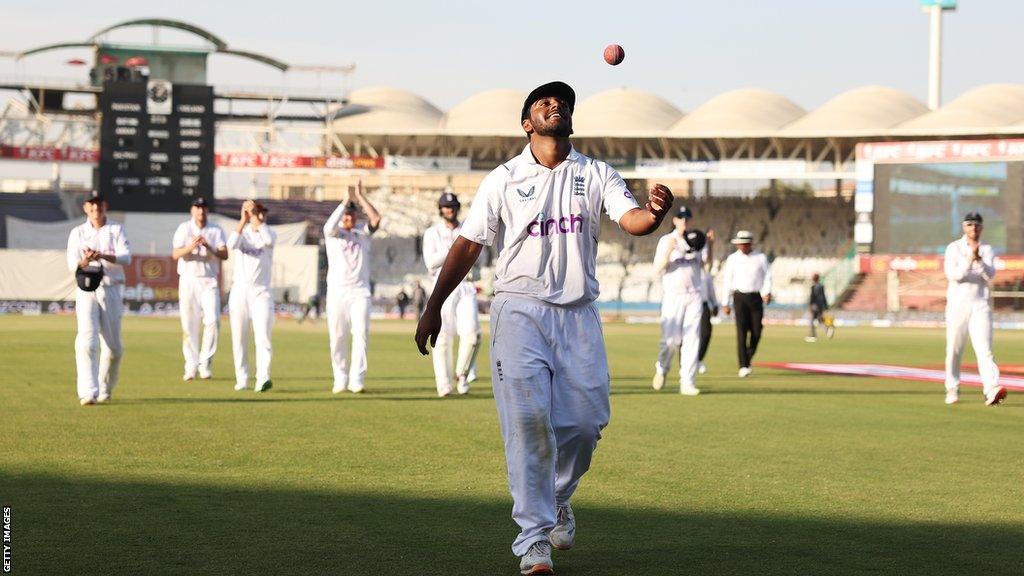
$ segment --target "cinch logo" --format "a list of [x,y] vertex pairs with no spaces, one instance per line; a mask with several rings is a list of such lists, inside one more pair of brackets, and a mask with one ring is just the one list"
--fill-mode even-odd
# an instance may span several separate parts
[[543,215],[541,215],[527,226],[527,232],[531,237],[548,236],[556,234],[574,234],[580,232],[583,226],[583,216],[576,214],[571,214],[567,217],[563,216],[556,218],[543,219]]

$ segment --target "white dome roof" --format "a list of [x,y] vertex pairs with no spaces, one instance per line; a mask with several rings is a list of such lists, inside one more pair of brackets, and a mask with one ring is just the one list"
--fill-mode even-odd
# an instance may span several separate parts
[[423,98],[411,92],[387,87],[371,87],[353,91],[349,97],[349,104],[342,109],[333,124],[335,130],[344,133],[365,133],[382,134],[397,133],[438,132],[442,115],[441,111]]
[[522,136],[525,134],[519,120],[523,103],[528,93],[507,89],[497,89],[476,94],[459,103],[445,114],[443,125],[447,134],[476,135]]
[[980,129],[991,128],[995,129],[1004,128],[1024,120],[1024,85],[1010,84],[990,84],[975,88],[965,93],[939,109],[925,114],[900,125],[895,131],[901,133],[945,133],[976,132]]
[[784,96],[766,90],[749,88],[735,90],[718,95],[704,103],[669,129],[666,135],[672,137],[710,137],[721,136],[730,137],[771,135],[780,128],[805,115],[805,110]]
[[928,112],[927,106],[905,92],[882,86],[866,86],[847,91],[831,99],[818,108],[793,122],[780,131],[780,135],[795,136],[803,135],[814,136],[828,136],[840,134],[877,133],[881,130],[891,128]]
[[581,136],[617,136],[661,134],[683,116],[680,110],[662,98],[648,92],[621,88],[604,91],[589,97],[577,103],[573,116],[574,134]]

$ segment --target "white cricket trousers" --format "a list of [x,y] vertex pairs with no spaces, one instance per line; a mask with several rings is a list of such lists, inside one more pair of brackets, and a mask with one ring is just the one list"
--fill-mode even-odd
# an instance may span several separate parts
[[[118,381],[120,364],[123,353],[121,333],[121,324],[123,313],[123,285],[101,285],[96,291],[90,292],[76,289],[76,304],[77,334],[75,343],[77,374],[77,390],[80,400],[95,399],[100,395],[111,395]],[[97,363],[97,347],[99,347],[99,360]]]
[[271,332],[274,321],[274,305],[271,293],[267,287],[234,283],[229,296],[229,315],[232,334],[232,342],[236,379],[236,384],[247,385],[250,375],[249,344],[250,334],[255,337],[256,379],[257,385],[270,380],[270,369],[272,358]]
[[663,298],[661,313],[661,324],[662,332],[656,369],[660,373],[664,374],[670,369],[675,352],[679,350],[679,380],[681,386],[694,386],[697,371],[700,342],[700,325],[703,303],[699,294],[678,294],[666,293]]
[[[444,303],[441,310],[442,326],[432,353],[436,384],[438,393],[450,392],[455,378],[467,376],[475,366],[476,353],[479,347],[480,327],[476,291],[472,284],[464,282],[458,286]],[[457,360],[453,365],[452,348],[457,333],[459,340]]]
[[[181,276],[179,280],[179,310],[183,333],[182,349],[185,362],[185,374],[193,374],[200,367],[208,370],[216,351],[218,339],[220,310],[220,294],[217,278]],[[202,339],[200,345],[200,330],[202,330]]]
[[[367,371],[368,334],[370,311],[370,296],[365,294],[349,294],[342,290],[334,291],[329,287],[327,293],[326,309],[328,320],[329,337],[335,388],[346,388],[357,391],[363,388]],[[348,359],[350,337],[351,339],[351,366]]]
[[947,338],[945,363],[946,373],[945,388],[950,391],[958,390],[960,379],[961,358],[968,333],[977,358],[979,375],[986,395],[998,385],[1000,372],[994,360],[992,349],[992,312],[988,299],[975,298],[962,301],[948,301],[946,309],[946,334]]
[[511,548],[517,556],[523,556],[534,542],[546,540],[556,521],[556,506],[568,504],[582,477],[590,466],[593,453],[610,416],[608,367],[601,322],[595,306],[561,307],[522,297],[497,295],[492,304],[491,315],[492,346],[490,354],[493,388],[505,449],[509,485],[513,501],[513,518],[521,529]]

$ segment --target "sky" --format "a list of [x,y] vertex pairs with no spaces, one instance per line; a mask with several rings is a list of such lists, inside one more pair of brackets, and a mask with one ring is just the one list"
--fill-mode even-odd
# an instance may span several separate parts
[[[353,63],[358,67],[346,84],[351,88],[383,85],[413,91],[445,110],[477,92],[504,87],[524,91],[555,78],[571,83],[581,99],[606,89],[623,87],[653,92],[687,112],[715,95],[735,88],[758,87],[779,93],[810,110],[848,89],[874,84],[897,88],[926,101],[929,21],[916,0],[719,0],[542,2],[396,1],[175,1],[120,0],[21,2],[3,0],[0,51],[20,51],[44,44],[80,40],[109,25],[134,18],[163,17],[191,22],[222,37],[232,48],[261,52],[293,64],[343,65]],[[943,102],[973,87],[992,82],[1024,83],[1024,67],[1017,63],[1019,27],[1024,20],[1024,3],[1016,0],[961,0],[959,9],[944,16]],[[306,74],[283,75],[267,67],[228,56],[212,57],[208,77],[212,84],[344,88],[341,78]],[[85,78],[86,70],[65,65],[68,58],[89,58],[89,50],[77,49],[30,57],[17,63],[0,56],[0,78],[15,75]],[[615,68],[602,62],[603,47],[612,42],[625,47],[625,62]],[[120,34],[119,39],[148,38],[149,28]],[[161,42],[180,44],[188,37],[162,32]]]

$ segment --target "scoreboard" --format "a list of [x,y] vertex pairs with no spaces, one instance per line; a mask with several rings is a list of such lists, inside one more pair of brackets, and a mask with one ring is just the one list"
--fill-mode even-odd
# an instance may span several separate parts
[[213,90],[211,86],[174,84],[162,79],[138,82],[120,81],[104,83],[100,99],[102,118],[100,130],[100,155],[98,173],[98,189],[108,200],[112,211],[187,212],[192,202],[201,196],[213,204],[215,120],[213,108]]

